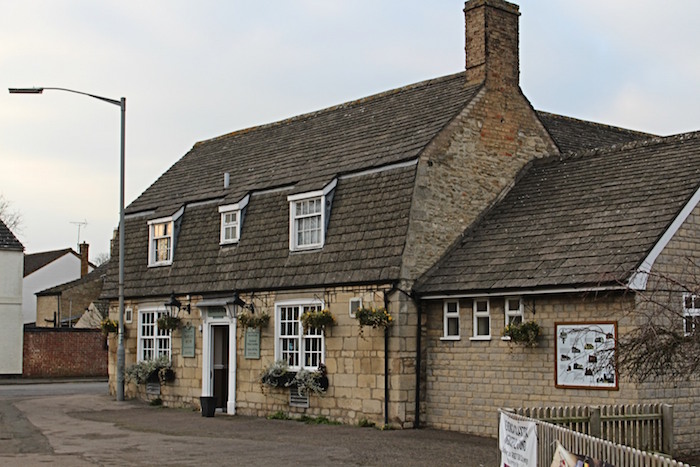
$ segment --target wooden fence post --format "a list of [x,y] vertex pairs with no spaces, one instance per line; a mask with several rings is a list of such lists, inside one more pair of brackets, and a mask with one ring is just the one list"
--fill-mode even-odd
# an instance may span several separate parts
[[672,457],[673,453],[674,438],[673,433],[674,429],[673,418],[673,406],[668,404],[662,404],[662,428],[663,432],[662,443],[662,451]]
[[601,438],[602,429],[601,424],[601,410],[600,406],[593,406],[589,408],[590,412],[589,421],[589,435],[597,438]]

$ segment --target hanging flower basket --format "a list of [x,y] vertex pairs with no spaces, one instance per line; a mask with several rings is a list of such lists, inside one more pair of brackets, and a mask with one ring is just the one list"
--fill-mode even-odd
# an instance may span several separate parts
[[300,319],[302,323],[305,332],[307,332],[309,328],[324,329],[335,324],[336,322],[335,318],[327,308],[319,311],[306,311],[302,314]]
[[118,330],[118,322],[114,320],[108,319],[110,318],[106,318],[101,321],[101,325],[100,326],[103,334],[107,335],[109,333],[116,333]]
[[242,311],[238,313],[237,317],[239,325],[245,329],[247,328],[262,329],[267,327],[270,319],[270,315],[264,312],[256,315],[246,311]]
[[169,331],[173,331],[179,328],[181,324],[181,319],[176,316],[166,315],[168,314],[159,316],[157,321],[157,325],[160,330]]
[[360,334],[362,337],[364,326],[370,326],[373,328],[388,328],[393,323],[393,319],[390,313],[385,308],[363,307],[356,310],[356,318],[360,327]]
[[535,321],[528,321],[520,323],[511,323],[504,328],[503,335],[510,338],[510,342],[531,347],[537,347],[541,333],[541,328]]

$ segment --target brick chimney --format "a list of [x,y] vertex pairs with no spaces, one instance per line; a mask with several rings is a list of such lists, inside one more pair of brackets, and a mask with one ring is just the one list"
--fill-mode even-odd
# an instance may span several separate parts
[[81,278],[88,274],[89,264],[88,258],[89,250],[89,245],[84,242],[79,245],[80,249],[81,264],[80,275]]
[[519,86],[519,10],[518,6],[503,0],[470,0],[465,3],[465,33],[466,71],[467,83],[471,85],[485,82],[487,86],[499,88],[514,86]]

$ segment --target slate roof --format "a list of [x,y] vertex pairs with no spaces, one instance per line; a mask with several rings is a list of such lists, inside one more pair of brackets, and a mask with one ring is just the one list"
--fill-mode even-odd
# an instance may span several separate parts
[[700,185],[700,132],[627,144],[617,147],[534,161],[524,172],[511,191],[460,239],[431,270],[418,281],[415,288],[420,294],[492,292],[561,287],[607,285],[625,281],[641,263]]
[[554,140],[561,152],[564,153],[609,146],[624,143],[646,139],[656,136],[649,134],[620,128],[598,123],[563,116],[541,111],[537,111],[539,118]]
[[[463,72],[419,83],[275,123],[238,131],[198,143],[128,207],[127,213],[156,209],[155,217],[171,214],[186,202],[226,196],[229,202],[238,202],[247,192],[278,186],[296,185],[295,192],[318,190],[338,174],[347,173],[416,158],[437,133],[460,112],[479,90],[480,86],[467,87]],[[223,190],[223,175],[226,171],[231,174],[231,189]]]
[[30,254],[26,254],[24,258],[24,277],[25,277],[39,269],[67,254],[72,254],[79,258],[81,257],[70,248],[63,249]]
[[19,251],[23,251],[24,247],[2,220],[0,218],[0,250]]
[[[270,124],[238,131],[198,143],[126,209],[125,296],[130,297],[163,295],[175,290],[204,293],[219,291],[271,289],[398,281],[415,179],[415,165],[373,173],[364,173],[369,169],[376,170],[415,160],[439,132],[463,110],[480,90],[481,86],[467,87],[462,72],[418,83],[326,109]],[[340,177],[335,192],[326,241],[322,250],[289,252],[289,220],[288,195],[321,189],[336,177]],[[165,267],[147,267],[148,241],[147,220],[171,215],[185,207],[172,265]],[[219,206],[240,201],[246,194],[251,194],[238,246],[219,246]],[[112,265],[104,290],[104,296],[113,297],[117,294],[117,265]],[[231,177],[231,188],[223,189],[223,176],[227,171]]]

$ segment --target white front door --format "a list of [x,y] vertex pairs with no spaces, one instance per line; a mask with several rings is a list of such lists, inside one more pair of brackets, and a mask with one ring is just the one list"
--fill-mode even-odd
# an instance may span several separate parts
[[215,396],[216,407],[229,414],[235,414],[236,386],[236,320],[233,313],[233,304],[223,306],[201,306],[203,319],[202,364],[202,396]]

